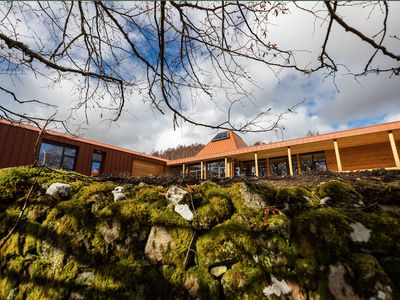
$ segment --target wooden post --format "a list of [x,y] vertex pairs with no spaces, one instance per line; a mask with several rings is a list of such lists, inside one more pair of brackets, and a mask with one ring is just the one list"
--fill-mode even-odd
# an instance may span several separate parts
[[200,165],[201,169],[201,173],[200,176],[201,174],[201,179],[204,179],[203,176],[204,171],[203,166],[204,168],[203,163],[203,162],[202,160]]
[[389,134],[389,139],[393,155],[395,162],[395,164],[396,168],[400,168],[400,161],[399,156],[396,145],[394,137],[392,131],[389,131],[388,136]]
[[298,170],[298,175],[302,174],[301,173],[301,163],[299,154],[296,155]]
[[225,158],[225,178],[229,177],[228,176],[228,160],[226,156]]
[[287,149],[288,154],[288,158],[289,170],[290,176],[293,176],[293,168],[291,154],[291,150],[289,146]]
[[266,158],[266,162],[267,174],[269,176],[271,176],[270,165],[269,158]]
[[182,167],[182,176],[184,179],[185,175],[185,164],[183,164]]
[[342,166],[340,156],[337,140],[335,138],[334,143],[334,147],[336,159],[337,162],[338,172],[342,172]]
[[204,165],[204,173],[203,176],[204,174],[204,179],[207,179],[207,162],[205,162]]
[[256,177],[259,177],[258,162],[258,156],[257,152],[254,153],[255,165],[255,173]]

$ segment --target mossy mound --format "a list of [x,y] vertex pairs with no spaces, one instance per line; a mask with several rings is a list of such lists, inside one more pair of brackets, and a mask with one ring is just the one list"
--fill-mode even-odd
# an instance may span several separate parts
[[[362,299],[385,297],[393,300],[400,291],[398,280],[400,273],[400,219],[396,202],[397,182],[373,183],[358,182],[355,186],[338,181],[330,181],[318,186],[310,187],[297,186],[281,188],[262,183],[239,183],[223,187],[208,181],[198,185],[180,187],[188,192],[181,201],[191,209],[195,218],[189,222],[173,209],[175,204],[166,199],[167,187],[149,185],[141,186],[130,184],[124,185],[126,199],[114,202],[112,192],[116,185],[111,182],[98,182],[78,174],[44,169],[38,177],[39,169],[22,167],[0,170],[0,236],[3,241],[18,218],[28,190],[33,186],[33,191],[25,212],[18,225],[0,250],[0,299],[216,299],[309,298],[329,299],[340,298],[344,292]],[[72,195],[64,200],[45,194],[46,188],[53,182],[69,183],[73,188]],[[391,211],[381,210],[381,204],[390,204]],[[330,201],[320,202],[328,196]],[[366,205],[358,205],[362,200]]]

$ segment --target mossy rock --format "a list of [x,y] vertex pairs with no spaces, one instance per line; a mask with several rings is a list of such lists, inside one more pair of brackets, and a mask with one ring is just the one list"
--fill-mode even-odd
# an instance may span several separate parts
[[258,266],[254,264],[245,261],[234,264],[224,275],[221,280],[221,285],[222,285],[225,298],[230,299],[256,299],[260,297],[265,286],[266,279],[263,270]]
[[220,282],[210,274],[207,268],[199,266],[195,266],[188,269],[185,274],[185,280],[183,286],[186,291],[188,297],[195,299],[210,299],[214,300],[221,299],[220,293],[221,289]]
[[365,298],[371,298],[378,297],[379,290],[385,293],[387,298],[385,299],[390,299],[392,289],[391,282],[389,278],[375,257],[371,255],[363,253],[358,253],[350,256],[353,268],[356,275],[354,277],[356,281],[357,292],[361,296]]
[[[236,222],[240,222],[244,227],[253,231],[264,231],[263,214],[265,202],[262,206],[252,207],[248,206],[245,200],[245,192],[244,190],[245,184],[235,184],[230,187],[230,194],[231,200],[236,211],[236,214],[232,217]],[[255,196],[259,197],[256,202],[263,201],[257,193]],[[248,192],[253,193],[253,190]],[[247,192],[247,186],[246,189]]]
[[295,229],[295,239],[298,251],[301,256],[306,257],[312,255],[317,255],[318,263],[326,264],[338,258],[345,256],[350,252],[349,243],[349,236],[351,229],[344,215],[334,208],[321,208],[307,211],[299,215],[294,218],[293,228]]
[[376,203],[400,205],[400,180],[392,182],[381,182],[377,183],[375,182],[363,181],[355,186],[358,192],[362,195],[365,202],[370,205]]
[[209,229],[215,225],[229,219],[232,214],[233,210],[232,204],[229,199],[216,196],[214,196],[207,200],[207,203],[199,207],[195,211],[194,226],[198,229]]
[[209,267],[220,264],[236,262],[248,257],[252,257],[257,251],[257,246],[253,243],[254,235],[245,227],[243,225],[232,220],[228,220],[223,223],[213,227],[210,231],[199,237],[196,243],[197,255],[199,265],[203,267]]
[[331,180],[325,183],[324,183],[317,187],[317,192],[321,198],[329,197],[330,198],[329,202],[329,206],[337,207],[342,208],[349,208],[360,207],[364,206],[363,198],[361,194],[356,191],[354,187],[346,183],[339,181],[335,180]]
[[136,200],[142,202],[148,202],[150,203],[165,199],[165,188],[161,186],[155,186],[145,185],[147,186],[139,187],[138,188],[132,191],[132,197]]
[[357,243],[353,243],[353,247],[357,249],[363,249],[371,253],[379,255],[386,255],[390,254],[395,255],[400,255],[400,245],[398,241],[400,240],[400,219],[383,211],[379,212],[365,212],[358,210],[353,211],[347,211],[346,214],[348,218],[356,222],[360,222],[371,231],[369,240],[367,242]]
[[319,205],[319,198],[311,191],[306,188],[302,187],[287,187],[279,189],[276,195],[276,199],[273,201],[271,199],[269,204],[281,209],[286,213],[292,216],[317,206]]
[[301,286],[308,290],[316,290],[318,283],[316,279],[318,278],[319,270],[318,271],[319,266],[316,259],[315,258],[311,256],[312,257],[302,258],[298,258],[295,263],[295,267],[294,270],[296,274],[297,279]]

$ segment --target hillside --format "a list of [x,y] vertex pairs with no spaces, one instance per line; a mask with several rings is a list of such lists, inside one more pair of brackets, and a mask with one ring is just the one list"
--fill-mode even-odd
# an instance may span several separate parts
[[[342,176],[326,175],[325,180],[288,179],[283,181],[253,181],[196,182],[189,185],[180,180],[181,186],[157,185],[127,181],[117,188],[117,182],[107,181],[100,182],[71,172],[40,170],[35,168],[19,167],[0,171],[0,237],[2,242],[16,223],[26,199],[30,195],[24,214],[17,226],[0,250],[0,299],[264,299],[398,299],[400,290],[400,179],[397,173],[381,173],[382,177],[368,176],[364,173]],[[54,183],[67,183],[71,188],[50,195]],[[126,198],[114,202],[114,197]]]

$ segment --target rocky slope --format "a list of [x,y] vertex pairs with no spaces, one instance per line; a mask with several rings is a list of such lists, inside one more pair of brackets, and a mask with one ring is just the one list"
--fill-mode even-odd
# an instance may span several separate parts
[[[211,182],[175,187],[138,184],[127,184],[117,190],[114,182],[97,182],[74,173],[45,170],[38,176],[39,169],[23,167],[0,170],[0,234],[2,242],[17,220],[30,188],[34,187],[24,215],[15,230],[0,251],[0,299],[185,299],[189,298],[210,299],[367,299],[397,299],[400,292],[400,179],[392,178],[391,182],[361,181],[356,186],[333,179],[314,186],[279,187],[264,182],[238,183],[223,187]],[[73,191],[64,195],[59,193],[45,194],[50,185],[57,182],[69,184]],[[118,200],[113,199],[118,193],[125,195]]]

